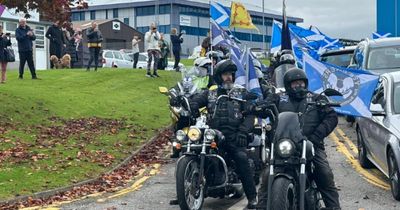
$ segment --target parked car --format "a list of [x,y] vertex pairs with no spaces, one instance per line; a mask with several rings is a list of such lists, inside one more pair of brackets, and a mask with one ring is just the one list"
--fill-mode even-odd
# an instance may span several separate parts
[[[148,57],[147,53],[139,53],[139,56],[137,66],[138,69],[147,69],[147,65]],[[174,61],[168,61],[168,66],[164,69],[168,71],[174,70]],[[177,64],[179,65],[180,70],[184,70],[187,68],[181,63]],[[129,55],[133,60],[133,54],[131,53],[126,54]],[[154,63],[153,61],[152,68],[153,68]]]
[[358,159],[361,166],[365,168],[369,168],[375,166],[385,174],[389,178],[392,194],[395,199],[400,201],[400,117],[400,71],[382,74],[380,81],[374,93],[370,109],[372,113],[372,118],[356,118],[356,125],[358,152]]
[[384,73],[396,71],[400,71],[400,38],[382,38],[373,40],[367,39],[360,42],[354,52],[351,63],[349,67],[351,68],[362,69],[367,70],[379,75]]
[[350,65],[352,57],[353,57],[354,50],[355,50],[357,46],[348,46],[339,49],[329,50],[325,52],[320,56],[320,60],[324,62],[338,66],[344,67],[348,67]]
[[103,50],[102,57],[103,67],[118,68],[133,68],[133,60],[129,55],[117,50]]

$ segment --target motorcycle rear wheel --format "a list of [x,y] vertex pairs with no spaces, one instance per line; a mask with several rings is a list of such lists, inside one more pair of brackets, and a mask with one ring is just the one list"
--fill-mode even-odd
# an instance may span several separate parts
[[271,205],[271,210],[295,210],[296,208],[296,192],[294,182],[289,179],[285,177],[279,177],[274,180],[272,187],[272,191],[271,196],[272,196]]
[[186,156],[178,162],[176,173],[176,183],[177,197],[179,205],[182,210],[200,210],[204,202],[204,183],[205,181],[203,176],[203,184],[199,183],[199,179],[200,165],[196,157]]

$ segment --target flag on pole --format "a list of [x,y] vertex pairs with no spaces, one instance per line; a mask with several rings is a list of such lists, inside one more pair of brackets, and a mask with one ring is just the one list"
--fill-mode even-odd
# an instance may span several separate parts
[[230,8],[228,8],[219,3],[212,1],[211,0],[210,7],[210,13],[211,19],[217,23],[219,25],[223,27],[229,27],[230,23],[230,17],[231,13]]
[[309,90],[317,94],[328,88],[331,88],[336,90],[343,94],[343,97],[332,97],[333,101],[341,103],[341,107],[335,108],[338,113],[355,116],[368,117],[372,116],[369,110],[371,99],[379,79],[379,75],[374,75],[366,71],[345,68],[321,62],[304,53],[303,57],[304,63],[304,69],[307,75],[309,82]]
[[235,61],[235,59],[231,59],[236,65],[236,62],[240,62],[240,68],[237,64],[238,70],[236,71],[235,78],[235,84],[237,84],[245,87],[248,91],[256,94],[260,97],[262,97],[262,93],[254,64],[252,55],[250,49],[251,48],[246,48],[246,49],[240,60]]
[[288,50],[292,50],[292,46],[290,33],[288,24],[286,14],[286,5],[285,0],[283,0],[282,17],[283,22],[282,23],[281,41],[281,50],[288,49]]
[[391,33],[387,33],[383,34],[385,33],[373,32],[372,34],[372,38],[375,39],[386,38],[391,36],[392,35]]
[[246,9],[242,3],[234,2],[232,2],[231,7],[230,26],[231,27],[241,28],[250,29],[255,29],[259,32],[260,32],[258,28],[252,23],[252,20],[250,14]]

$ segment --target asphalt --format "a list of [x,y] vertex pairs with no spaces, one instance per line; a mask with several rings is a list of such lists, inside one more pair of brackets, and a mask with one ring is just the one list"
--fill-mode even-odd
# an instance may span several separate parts
[[[331,166],[335,175],[335,179],[339,192],[342,209],[347,210],[393,210],[400,209],[400,203],[394,200],[389,189],[387,180],[383,174],[376,169],[364,170],[357,165],[355,149],[351,147],[351,143],[347,142],[345,138],[350,141],[356,144],[356,136],[353,128],[341,119],[339,129],[335,130],[334,134],[325,140],[328,157]],[[135,186],[123,193],[121,191],[110,194],[85,199],[62,205],[58,205],[50,209],[77,210],[88,210],[92,209],[96,210],[113,209],[123,210],[127,209],[132,210],[178,210],[179,206],[170,205],[168,202],[176,197],[174,175],[175,163],[162,166],[159,170],[151,172],[157,174],[154,176],[146,176],[142,179],[143,183],[136,181]],[[206,198],[203,210],[244,210],[247,202],[246,199],[237,200],[229,199],[214,199]]]

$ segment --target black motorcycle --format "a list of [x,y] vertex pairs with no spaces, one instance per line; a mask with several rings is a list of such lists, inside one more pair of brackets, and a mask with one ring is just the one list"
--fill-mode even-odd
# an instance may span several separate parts
[[[233,160],[229,158],[226,152],[219,148],[219,145],[226,143],[223,135],[220,131],[210,128],[207,123],[207,115],[206,111],[202,110],[194,125],[189,128],[187,132],[179,129],[176,133],[176,139],[180,142],[177,146],[182,149],[183,155],[178,159],[175,172],[176,182],[177,197],[180,208],[184,210],[194,210],[201,209],[205,198],[208,197],[222,198],[226,197],[235,198],[240,198],[244,193],[242,185],[238,175],[235,171],[235,164]],[[229,97],[230,99],[243,101],[246,99],[236,98],[231,94],[219,96],[216,103],[222,98]]]
[[[271,151],[269,159],[269,169],[267,191],[268,191],[267,210],[293,210],[298,209],[302,210],[306,209],[311,210],[315,210],[320,209],[322,200],[315,183],[313,172],[314,168],[312,160],[314,155],[314,148],[312,143],[302,134],[301,121],[298,113],[290,112],[281,112],[278,117],[278,121],[273,140],[271,144]],[[338,91],[331,89],[327,89],[314,100],[310,98],[307,99],[308,104],[306,113],[315,106],[340,106],[340,104],[331,102],[324,96],[342,96]]]

